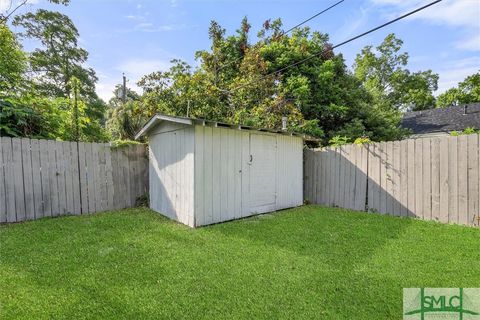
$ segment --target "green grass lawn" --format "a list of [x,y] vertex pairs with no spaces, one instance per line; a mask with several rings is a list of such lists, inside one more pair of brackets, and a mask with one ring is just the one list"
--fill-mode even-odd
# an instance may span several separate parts
[[86,216],[64,217],[4,226],[0,226],[0,319],[212,319],[225,318],[248,319],[259,318],[263,319],[296,318],[393,319],[402,317],[402,287],[480,287],[480,229],[313,206],[304,207],[198,229],[192,229],[168,220],[147,209],[140,208]]

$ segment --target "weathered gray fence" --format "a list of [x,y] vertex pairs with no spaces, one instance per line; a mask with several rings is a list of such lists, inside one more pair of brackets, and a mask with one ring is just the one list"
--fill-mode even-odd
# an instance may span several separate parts
[[308,201],[329,206],[334,206],[401,216],[406,216],[449,223],[480,226],[480,139],[478,134],[469,135],[411,139],[400,141],[376,143],[362,146],[350,145],[334,148],[325,148],[317,151],[307,150],[305,154],[305,197]]
[[134,205],[137,197],[147,192],[148,179],[148,162],[144,145],[137,145],[115,148],[103,143],[66,142],[45,140],[0,137],[0,223],[39,219],[39,218],[72,214],[83,214],[130,207]]

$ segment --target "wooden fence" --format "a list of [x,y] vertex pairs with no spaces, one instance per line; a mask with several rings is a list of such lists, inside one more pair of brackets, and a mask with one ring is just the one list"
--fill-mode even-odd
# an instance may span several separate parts
[[325,148],[317,151],[307,150],[305,154],[305,169],[304,192],[306,200],[313,203],[400,216],[413,217],[428,220],[436,220],[441,222],[480,226],[480,139],[478,134],[412,139],[400,141],[376,143],[362,146],[350,145],[334,148]]
[[148,162],[144,145],[135,145],[113,149],[109,144],[100,143],[66,142],[43,140],[0,137],[0,223],[39,219],[39,218],[72,214],[85,214],[134,206],[138,196],[145,194],[148,184]]

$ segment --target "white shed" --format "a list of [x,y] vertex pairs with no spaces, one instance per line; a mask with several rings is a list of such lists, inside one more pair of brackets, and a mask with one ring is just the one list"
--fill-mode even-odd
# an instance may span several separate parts
[[149,159],[150,208],[170,218],[192,227],[196,227],[302,205],[303,201],[303,137],[296,134],[279,131],[256,129],[197,119],[159,115],[154,115],[138,134],[136,138],[147,135],[149,142]]

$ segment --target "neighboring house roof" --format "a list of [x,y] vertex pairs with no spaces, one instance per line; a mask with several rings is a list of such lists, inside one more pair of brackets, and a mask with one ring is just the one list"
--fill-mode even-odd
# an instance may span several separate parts
[[280,134],[285,135],[302,137],[305,141],[318,141],[318,139],[302,134],[280,130],[269,129],[261,128],[254,128],[249,126],[237,125],[230,124],[214,121],[184,117],[163,115],[164,114],[156,114],[150,119],[140,131],[136,134],[135,139],[139,140],[138,139],[147,133],[158,124],[163,121],[178,123],[188,125],[198,125],[216,127],[223,127],[232,129],[243,130],[247,130],[267,132]]
[[405,113],[400,125],[404,128],[412,130],[413,134],[425,134],[439,132],[461,131],[468,127],[472,127],[476,129],[480,129],[480,103],[474,103],[466,105],[455,106],[444,108],[438,108],[420,111],[410,112]]

